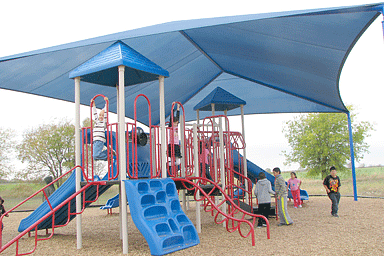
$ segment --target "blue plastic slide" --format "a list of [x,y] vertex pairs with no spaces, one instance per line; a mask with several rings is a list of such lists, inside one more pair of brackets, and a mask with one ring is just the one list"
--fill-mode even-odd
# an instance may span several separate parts
[[[76,174],[74,170],[69,178],[48,198],[53,208],[59,205],[76,192]],[[21,221],[18,230],[20,233],[35,223],[48,213],[50,212],[50,208],[47,201],[44,201],[38,208],[27,217]],[[68,204],[66,204],[58,210],[55,214],[55,225],[62,225],[66,223],[68,218]],[[85,200],[90,201],[95,199],[97,195],[97,190],[96,186],[90,186],[85,192]],[[52,215],[37,226],[39,230],[52,228]],[[70,212],[73,213],[76,211],[76,200],[75,198],[70,201]],[[103,194],[111,185],[99,185],[99,195]],[[76,215],[71,215],[69,220],[72,220]],[[86,207],[91,203],[87,203],[85,207]]]
[[104,205],[99,208],[103,210],[108,209],[106,210],[114,208],[119,207],[119,194],[117,194],[117,195],[107,200],[106,204]]
[[115,208],[119,206],[119,194],[117,194],[117,195],[107,200],[106,204],[105,205],[100,207],[100,209],[104,210],[105,209],[110,209]]
[[[266,176],[266,177],[271,183],[273,191],[274,189],[274,185],[275,177],[258,166],[252,162],[248,160],[247,161],[247,168],[248,178],[250,178],[253,184],[257,182],[256,181],[260,172],[264,172]],[[233,150],[232,153],[233,153],[233,157],[234,167],[235,171],[239,172],[239,161],[238,156],[239,154],[237,150]],[[241,157],[242,157],[241,153],[240,156]]]
[[[266,176],[266,177],[271,183],[273,191],[274,189],[274,185],[275,177],[264,170],[255,164],[248,160],[247,161],[248,178],[250,178],[253,184],[255,183],[257,179],[260,172],[264,172]],[[234,150],[233,151],[232,150],[233,154],[234,167],[237,172],[239,171],[238,164],[239,166],[238,155],[238,151]],[[306,190],[301,190],[300,192],[301,200],[309,200],[309,196]],[[241,189],[240,189],[234,192],[236,197],[241,197],[242,193]],[[288,194],[288,198],[292,198],[292,195],[289,189]],[[242,158],[241,154],[240,155]]]
[[174,181],[168,177],[164,179],[153,179],[125,180],[126,191],[130,209],[131,216],[135,224],[146,240],[149,246],[152,255],[163,255],[187,248],[199,244],[200,242],[197,232],[193,224],[181,209],[177,190]]

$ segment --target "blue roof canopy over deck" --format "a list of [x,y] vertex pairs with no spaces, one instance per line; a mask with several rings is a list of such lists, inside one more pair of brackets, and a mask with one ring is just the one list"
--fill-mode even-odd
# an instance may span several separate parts
[[159,75],[166,77],[168,77],[169,73],[128,46],[121,41],[117,41],[109,47],[69,73],[69,78],[81,77],[81,80],[86,82],[115,87],[118,83],[118,72],[117,67],[121,65],[129,67],[125,69],[125,86],[144,83],[157,80]]
[[[383,3],[356,6],[261,14],[172,22],[123,32],[6,57],[0,58],[0,88],[28,93],[73,102],[75,98],[73,81],[68,78],[70,72],[89,60],[119,40],[169,72],[169,78],[165,79],[165,111],[168,116],[171,111],[172,102],[178,101],[184,104],[187,121],[196,119],[193,107],[218,86],[236,95],[248,103],[244,114],[303,112],[348,112],[340,97],[339,90],[339,79],[345,60],[358,39],[383,10]],[[126,117],[134,118],[133,101],[139,93],[145,94],[151,102],[152,116],[152,123],[159,124],[159,87],[156,81],[149,81],[142,84],[125,87]],[[116,89],[110,86],[96,85],[83,81],[80,90],[80,104],[88,105],[91,98],[97,94],[107,95],[110,102],[109,109],[113,112],[117,111]],[[148,124],[147,102],[138,101],[137,108],[138,121]],[[240,109],[229,110],[228,115],[240,115]],[[200,118],[207,116],[209,112],[202,112]]]
[[222,111],[231,110],[239,107],[242,105],[246,105],[246,102],[225,90],[220,87],[217,87],[208,95],[200,102],[193,108],[194,110],[205,111],[212,111],[212,103],[215,104],[214,109],[216,111]]

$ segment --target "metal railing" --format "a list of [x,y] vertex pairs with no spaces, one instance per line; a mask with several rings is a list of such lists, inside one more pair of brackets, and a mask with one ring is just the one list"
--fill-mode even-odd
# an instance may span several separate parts
[[[255,237],[254,228],[258,217],[264,219],[267,225],[267,239],[270,239],[270,225],[268,220],[265,216],[256,214],[250,213],[240,208],[237,203],[230,198],[218,184],[212,183],[214,185],[211,191],[207,193],[200,187],[198,183],[200,183],[203,178],[195,177],[190,177],[186,178],[171,178],[175,181],[181,182],[185,189],[190,190],[188,191],[194,190],[194,198],[196,202],[204,202],[204,211],[213,213],[215,222],[217,224],[221,224],[225,222],[227,231],[232,232],[238,231],[241,237],[246,238],[251,236],[252,240],[252,246],[255,246]],[[211,195],[215,190],[219,190],[225,198],[220,203],[216,205]],[[226,213],[220,209],[224,204],[229,204],[229,211]],[[240,224],[246,224],[249,228],[249,232],[242,230],[242,225]],[[235,217],[236,214],[240,214],[240,217]],[[219,218],[220,216],[225,216],[220,220]]]
[[[87,184],[78,191],[73,194],[57,206],[53,208],[48,196],[44,190],[58,181],[77,168],[81,168],[83,174],[84,176],[84,169],[80,166],[75,166],[70,170],[59,177],[36,192],[9,210],[4,214],[0,218],[0,225],[2,225],[4,216],[13,211],[42,192],[49,206],[50,211],[41,218],[3,246],[2,245],[2,229],[0,232],[0,246],[1,244],[0,253],[16,242],[16,255],[27,255],[33,253],[36,249],[38,241],[48,240],[53,236],[55,228],[65,226],[70,222],[71,216],[77,215],[83,213],[84,210],[87,203],[95,202],[98,198],[99,194],[99,186],[107,183],[104,181],[91,182]],[[27,234],[32,231],[35,231],[35,243],[34,247],[31,251],[24,253],[19,253],[19,241],[23,236]],[[52,234],[48,237],[40,238],[39,239],[37,235],[38,225],[50,217],[52,218]],[[68,214],[66,223],[61,225],[55,225],[55,213],[67,204],[68,206]],[[71,200],[83,192],[82,200],[83,206],[81,212],[71,212]],[[86,189],[90,187],[97,185],[96,195],[94,200],[85,200],[85,193]]]

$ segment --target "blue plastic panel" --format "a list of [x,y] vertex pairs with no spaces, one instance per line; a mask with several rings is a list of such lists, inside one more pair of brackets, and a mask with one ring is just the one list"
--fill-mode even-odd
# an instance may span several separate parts
[[181,209],[178,194],[173,179],[167,178],[165,179],[157,179],[125,180],[126,192],[132,218],[135,224],[147,241],[152,255],[162,255],[187,248],[196,245],[200,243],[197,232],[193,224]]

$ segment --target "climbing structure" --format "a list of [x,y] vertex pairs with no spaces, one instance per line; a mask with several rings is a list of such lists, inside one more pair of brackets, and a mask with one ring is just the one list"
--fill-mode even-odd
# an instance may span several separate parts
[[[183,105],[179,102],[172,104],[172,110],[177,105],[181,108],[180,123],[180,149],[182,157],[180,165],[174,158],[175,146],[167,147],[167,136],[177,130],[173,123],[165,129],[164,106],[161,101],[164,96],[164,78],[168,73],[122,42],[118,41],[105,50],[71,72],[70,77],[75,79],[76,97],[76,166],[70,171],[71,177],[33,213],[20,223],[20,234],[0,248],[0,253],[16,242],[16,254],[19,255],[18,242],[20,238],[31,231],[35,232],[35,247],[27,254],[35,252],[38,241],[49,239],[54,233],[55,228],[65,226],[77,215],[77,247],[81,249],[81,215],[85,208],[97,199],[106,189],[115,184],[121,184],[119,193],[123,249],[123,253],[128,253],[127,208],[127,197],[129,201],[130,212],[135,223],[146,239],[153,255],[162,255],[199,244],[198,234],[201,230],[201,225],[198,219],[195,227],[184,212],[187,195],[191,195],[195,198],[197,217],[201,206],[214,214],[216,223],[225,223],[229,232],[238,231],[242,237],[252,236],[252,244],[255,245],[254,226],[256,218],[261,217],[243,209],[240,203],[246,203],[252,210],[251,181],[244,172],[239,171],[244,162],[241,156],[237,156],[237,171],[233,159],[233,152],[246,147],[241,133],[230,131],[228,119],[224,116],[213,116],[191,125],[185,125]],[[110,123],[108,113],[105,134],[106,141],[104,145],[107,152],[107,173],[101,178],[96,175],[93,154],[93,125],[79,129],[79,98],[80,80],[90,83],[96,83],[108,86],[118,85],[118,123]],[[124,86],[151,81],[159,78],[160,104],[160,125],[151,125],[151,104],[146,96],[142,94],[137,95],[133,103],[135,117],[133,122],[125,122]],[[144,132],[137,124],[136,103],[139,98],[144,98],[148,103],[148,132]],[[38,238],[37,231],[41,229],[53,229],[50,237],[42,239]],[[210,153],[208,157],[209,165],[205,166],[201,161],[202,146]],[[99,97],[106,99],[104,95],[97,94],[90,102],[100,106]],[[236,192],[240,189],[248,196],[234,200]],[[250,228],[247,234],[243,234],[240,223],[247,223]],[[177,189],[181,189],[182,204],[180,204]],[[129,80],[124,80],[127,74],[134,77]],[[106,100],[107,113],[110,100]],[[45,187],[33,195],[44,192]],[[269,225],[266,232],[269,239]],[[119,76],[112,75],[118,70]],[[47,185],[57,183],[58,179]],[[235,215],[241,213],[240,219]]]

